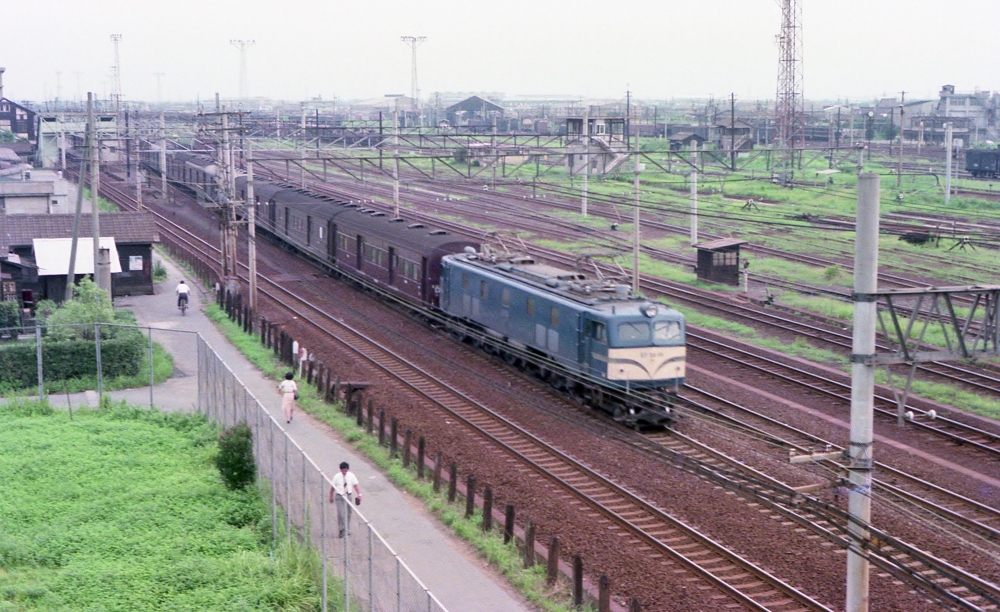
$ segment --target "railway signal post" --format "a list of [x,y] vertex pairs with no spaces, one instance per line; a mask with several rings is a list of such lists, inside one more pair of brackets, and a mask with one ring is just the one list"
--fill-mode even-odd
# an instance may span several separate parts
[[868,172],[859,178],[858,187],[854,271],[854,326],[852,356],[852,381],[850,443],[848,450],[849,497],[846,612],[867,612],[869,600],[869,565],[865,549],[869,534],[868,527],[871,516],[871,498],[873,455],[874,363],[877,310],[877,302],[869,297],[877,291],[879,211],[880,176]]

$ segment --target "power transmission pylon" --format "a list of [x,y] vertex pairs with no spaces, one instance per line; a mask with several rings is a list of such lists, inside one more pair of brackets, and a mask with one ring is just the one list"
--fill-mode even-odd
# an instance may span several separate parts
[[417,111],[419,103],[418,75],[417,70],[417,47],[427,39],[423,36],[402,36],[401,40],[411,48],[411,90],[412,110]]
[[800,0],[776,0],[781,8],[782,16],[781,32],[776,38],[779,48],[779,65],[776,100],[775,118],[777,147],[781,151],[780,164],[786,174],[785,180],[791,180],[797,149],[801,149],[805,142],[805,119],[803,89],[803,63],[801,22],[802,10]]
[[246,40],[234,39],[229,42],[240,50],[240,72],[239,95],[241,100],[247,100],[248,96],[248,89],[247,68],[246,55],[247,49],[255,44],[255,40]]
[[122,39],[122,34],[112,34],[110,38],[114,45],[114,64],[112,67],[112,91],[111,96],[116,115],[121,113],[121,99],[122,95],[120,73],[120,63],[119,44]]

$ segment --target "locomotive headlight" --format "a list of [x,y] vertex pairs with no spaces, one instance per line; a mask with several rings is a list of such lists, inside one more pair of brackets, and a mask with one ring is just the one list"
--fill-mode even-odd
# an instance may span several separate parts
[[643,314],[649,318],[655,317],[658,311],[657,305],[652,303],[647,303],[649,304],[644,305],[642,309]]

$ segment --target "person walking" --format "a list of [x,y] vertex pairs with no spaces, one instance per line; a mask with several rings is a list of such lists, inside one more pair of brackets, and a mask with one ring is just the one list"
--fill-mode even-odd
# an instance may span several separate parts
[[358,479],[349,469],[349,464],[341,461],[339,474],[334,475],[330,492],[330,503],[336,503],[339,533],[338,537],[343,538],[345,534],[350,535],[350,518],[351,510],[347,507],[352,497],[355,504],[360,505],[362,496]]
[[290,423],[293,417],[295,406],[295,402],[298,398],[296,382],[293,380],[294,376],[293,372],[287,372],[283,381],[278,385],[278,389],[282,396],[282,409],[286,418],[286,423]]

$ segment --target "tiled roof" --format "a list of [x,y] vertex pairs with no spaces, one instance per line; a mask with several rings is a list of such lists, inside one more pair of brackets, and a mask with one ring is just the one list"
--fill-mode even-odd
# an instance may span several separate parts
[[[74,215],[70,214],[6,215],[0,213],[0,253],[5,253],[14,247],[26,247],[31,245],[34,238],[72,238]],[[147,212],[120,212],[100,214],[101,236],[106,237],[114,237],[117,244],[142,244],[160,242],[154,216]],[[81,219],[80,236],[92,236],[91,214],[82,214]]]

